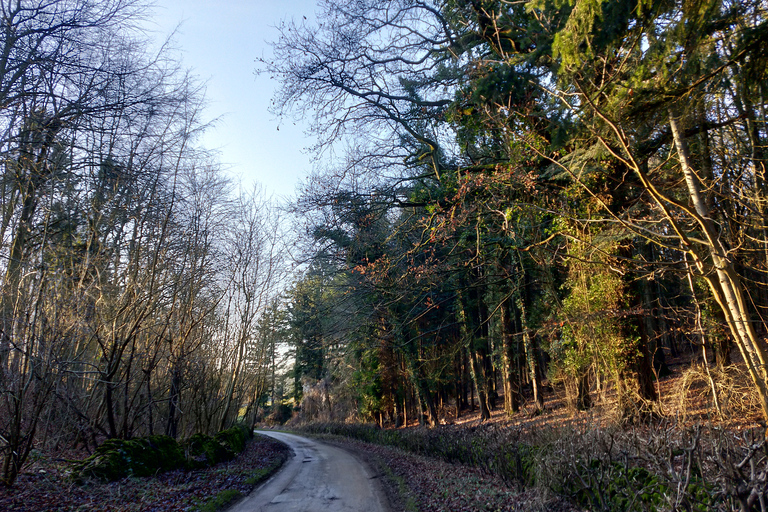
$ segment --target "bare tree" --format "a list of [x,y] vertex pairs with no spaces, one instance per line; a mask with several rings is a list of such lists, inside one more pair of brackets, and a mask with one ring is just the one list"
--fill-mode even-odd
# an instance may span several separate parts
[[[279,290],[278,283],[284,272],[281,250],[280,223],[278,212],[264,197],[262,192],[257,189],[240,195],[237,221],[231,232],[230,248],[232,260],[232,284],[229,297],[227,328],[223,334],[227,346],[231,348],[226,386],[224,392],[224,405],[220,418],[220,430],[232,421],[233,404],[248,403],[252,398],[243,394],[242,370],[246,367],[259,370],[253,365],[254,361],[266,359],[265,345],[269,340],[258,335],[258,319],[267,313],[269,304]],[[241,394],[236,402],[236,393],[239,388]]]

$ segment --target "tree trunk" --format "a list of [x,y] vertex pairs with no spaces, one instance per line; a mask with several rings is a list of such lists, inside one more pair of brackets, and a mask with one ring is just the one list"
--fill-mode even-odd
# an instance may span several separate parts
[[115,384],[110,379],[105,382],[105,404],[110,438],[114,438],[118,437],[114,410],[115,405],[113,396]]
[[483,377],[483,373],[480,364],[481,364],[475,351],[471,349],[467,349],[469,358],[471,362],[470,367],[473,380],[477,391],[478,399],[480,405],[481,417],[482,422],[491,418],[490,410],[488,404],[487,389]]
[[166,435],[176,439],[178,435],[178,421],[177,414],[181,383],[181,372],[180,363],[177,359],[174,363],[169,391],[169,408],[168,419],[166,427]]
[[714,275],[705,267],[704,263],[692,249],[689,242],[685,240],[686,248],[693,258],[698,271],[704,276],[717,302],[725,315],[727,323],[745,362],[751,378],[757,389],[764,417],[768,420],[768,374],[766,374],[766,356],[764,350],[753,326],[744,296],[742,283],[729,254],[720,240],[704,199],[698,179],[691,167],[688,146],[681,132],[676,119],[670,110],[669,115],[670,125],[688,190],[690,200],[694,207],[697,216],[696,221],[703,230],[708,254],[714,268]]
[[576,409],[582,411],[590,409],[592,406],[592,399],[590,395],[589,374],[584,374],[576,377],[575,386],[575,405]]
[[518,253],[519,274],[517,287],[518,291],[517,305],[520,313],[520,320],[523,343],[532,389],[535,409],[537,414],[541,413],[544,409],[544,401],[541,389],[541,381],[540,377],[541,373],[538,369],[538,364],[536,354],[537,348],[534,340],[531,336],[531,331],[528,321],[526,302],[528,301],[528,291],[525,268],[522,259]]
[[512,339],[514,335],[513,330],[513,325],[511,319],[512,313],[510,304],[511,300],[507,299],[501,307],[501,323],[502,355],[504,398],[504,408],[507,415],[511,416],[519,410],[519,379],[515,366]]

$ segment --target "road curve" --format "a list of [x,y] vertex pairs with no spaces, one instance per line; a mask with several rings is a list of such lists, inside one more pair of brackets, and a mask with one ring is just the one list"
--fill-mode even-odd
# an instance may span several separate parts
[[352,454],[342,449],[296,435],[279,432],[257,431],[257,433],[272,437],[290,446],[294,453],[293,458],[287,461],[281,470],[228,511],[230,512],[388,512],[386,500],[375,475]]

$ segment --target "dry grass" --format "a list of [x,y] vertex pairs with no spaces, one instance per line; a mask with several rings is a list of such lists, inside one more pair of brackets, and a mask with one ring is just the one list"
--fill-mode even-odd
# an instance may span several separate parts
[[746,422],[757,422],[759,418],[759,405],[758,398],[750,379],[743,367],[735,365],[722,368],[707,368],[701,364],[693,364],[677,379],[676,388],[672,396],[676,399],[675,408],[670,407],[683,423],[700,421],[705,418],[717,422],[724,427],[740,427]]

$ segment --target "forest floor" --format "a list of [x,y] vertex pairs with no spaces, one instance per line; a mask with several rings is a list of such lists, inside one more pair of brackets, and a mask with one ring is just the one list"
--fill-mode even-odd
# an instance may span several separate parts
[[[190,471],[175,470],[150,478],[125,478],[115,482],[107,483],[92,480],[76,483],[69,474],[70,463],[64,460],[40,458],[32,462],[19,477],[11,489],[0,486],[0,510],[18,512],[62,511],[117,512],[139,512],[212,511],[220,509],[223,502],[231,502],[250,492],[255,485],[266,478],[282,465],[288,456],[288,450],[283,444],[264,436],[256,436],[235,459],[206,469]],[[85,454],[68,454],[72,459],[84,458]]]
[[[709,362],[709,375],[701,357],[697,355],[685,354],[667,360],[670,373],[655,380],[659,401],[653,404],[647,404],[657,420],[673,420],[679,426],[699,424],[712,424],[723,429],[740,430],[757,426],[763,421],[758,399],[740,356],[735,351],[732,355],[732,365],[718,369],[713,362]],[[544,380],[544,410],[542,414],[536,414],[530,390],[525,390],[520,411],[509,418],[503,409],[503,397],[499,398],[497,406],[491,413],[491,419],[484,422],[520,427],[531,430],[556,426],[589,423],[596,427],[615,423],[621,420],[618,415],[616,394],[613,389],[603,392],[592,389],[593,407],[586,411],[575,412],[568,408],[566,394],[563,386],[552,386]],[[457,419],[454,407],[447,407],[444,423],[471,427],[481,424],[479,410],[462,411]],[[713,398],[713,386],[717,393],[717,404]]]

